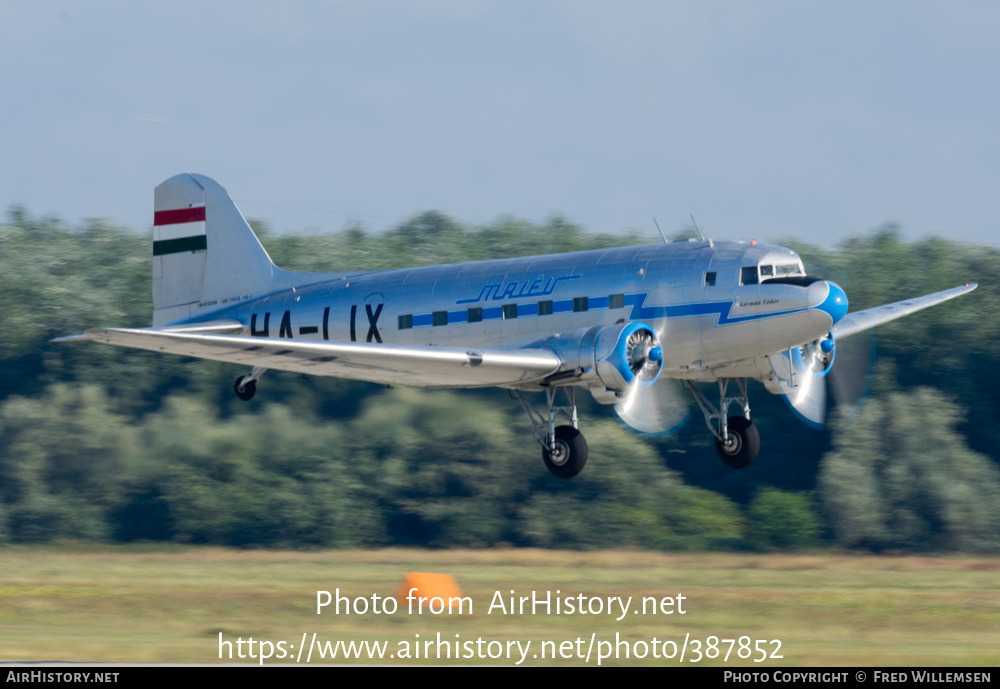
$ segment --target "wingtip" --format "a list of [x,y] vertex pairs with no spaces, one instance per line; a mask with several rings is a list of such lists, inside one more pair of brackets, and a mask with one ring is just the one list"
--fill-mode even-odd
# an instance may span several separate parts
[[76,335],[72,335],[49,339],[51,343],[56,343],[78,341],[87,340],[91,338],[86,334],[78,334]]

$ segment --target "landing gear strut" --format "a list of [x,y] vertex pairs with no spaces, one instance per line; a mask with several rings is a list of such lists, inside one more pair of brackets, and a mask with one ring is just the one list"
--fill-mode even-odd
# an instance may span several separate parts
[[[568,406],[555,406],[556,388],[546,388],[547,414],[543,414],[530,405],[518,391],[512,391],[532,423],[534,435],[542,448],[543,460],[549,472],[560,478],[570,478],[579,474],[585,466],[588,456],[588,447],[583,435],[577,428],[578,418],[576,408],[574,387],[563,388],[567,398]],[[570,417],[571,425],[555,426],[556,415],[561,412]]]
[[[716,440],[716,451],[721,460],[730,468],[743,468],[749,465],[759,453],[760,441],[758,430],[750,419],[750,409],[748,399],[746,378],[722,378],[718,380],[720,401],[718,409],[691,381],[684,381],[684,385],[692,394],[704,414],[706,424]],[[734,403],[740,405],[744,414],[740,416],[728,416],[728,408]],[[728,397],[728,386],[731,381],[735,381],[739,394]]]

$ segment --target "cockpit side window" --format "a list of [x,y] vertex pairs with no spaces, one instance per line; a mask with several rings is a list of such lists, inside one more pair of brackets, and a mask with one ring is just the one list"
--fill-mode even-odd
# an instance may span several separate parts
[[771,265],[761,265],[759,271],[760,269],[760,279],[763,280],[768,277],[772,277],[774,274],[774,267]]
[[757,266],[746,266],[741,269],[741,278],[740,285],[751,285],[758,284],[759,281],[758,276],[758,270]]

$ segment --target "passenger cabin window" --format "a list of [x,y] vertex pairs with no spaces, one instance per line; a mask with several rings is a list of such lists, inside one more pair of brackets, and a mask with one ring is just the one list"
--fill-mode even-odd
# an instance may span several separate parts
[[477,322],[481,322],[483,319],[483,309],[480,307],[472,307],[467,309],[467,321],[470,323]]
[[399,330],[412,328],[412,315],[398,315],[398,328]]
[[705,272],[705,286],[715,286],[716,282],[716,271],[710,272]]
[[505,304],[502,308],[502,315],[503,319],[510,319],[517,318],[517,304]]
[[588,297],[577,297],[573,299],[573,311],[577,312],[588,311]]
[[433,326],[442,326],[448,324],[448,311],[435,311],[432,315],[432,322]]
[[624,308],[625,304],[625,299],[623,293],[616,294],[609,295],[609,309],[617,309]]
[[741,285],[751,285],[758,284],[758,271],[757,266],[749,266],[741,268]]
[[539,301],[537,305],[538,309],[538,316],[547,315],[551,315],[553,312],[553,300],[542,300],[544,301]]

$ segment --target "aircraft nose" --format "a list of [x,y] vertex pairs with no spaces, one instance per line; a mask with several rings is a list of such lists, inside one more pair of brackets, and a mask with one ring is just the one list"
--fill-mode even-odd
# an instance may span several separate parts
[[[812,287],[823,289],[820,286],[827,286],[827,294],[816,307],[830,315],[833,324],[837,323],[846,315],[849,305],[847,295],[839,285],[831,281],[822,281],[814,284]],[[822,296],[817,295],[817,300]]]

